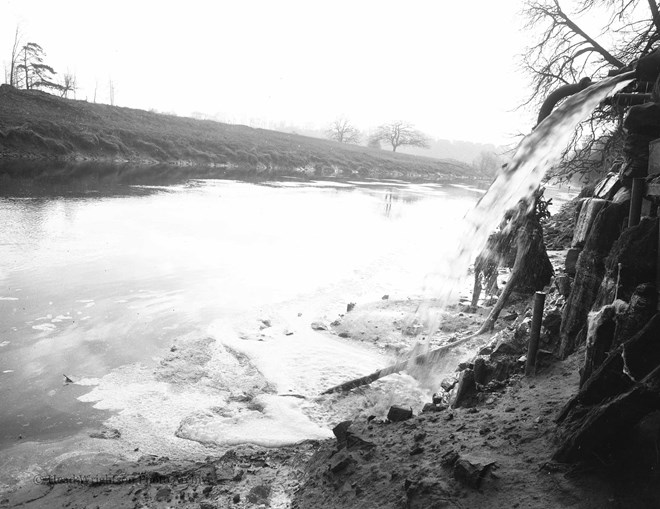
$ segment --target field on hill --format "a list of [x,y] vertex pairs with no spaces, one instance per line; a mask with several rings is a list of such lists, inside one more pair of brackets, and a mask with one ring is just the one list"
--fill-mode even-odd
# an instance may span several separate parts
[[200,166],[217,169],[218,173],[236,172],[268,176],[301,174],[318,177],[345,177],[402,178],[410,180],[443,180],[449,178],[479,178],[471,167],[458,161],[434,159],[397,153],[274,131],[155,113],[146,111],[60,98],[40,91],[19,90],[7,85],[0,85],[0,160],[41,159],[65,161],[126,162],[136,164],[153,164],[162,163],[184,167]]

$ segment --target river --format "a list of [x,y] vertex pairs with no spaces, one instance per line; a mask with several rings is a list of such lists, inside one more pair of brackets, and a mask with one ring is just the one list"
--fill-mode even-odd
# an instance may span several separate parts
[[[26,442],[63,440],[105,424],[121,431],[125,447],[153,453],[199,453],[199,444],[226,445],[247,442],[270,446],[328,436],[327,424],[341,417],[341,407],[330,409],[313,398],[325,388],[386,365],[392,359],[374,346],[359,344],[310,328],[312,322],[330,322],[346,311],[346,303],[378,300],[385,294],[399,300],[422,295],[425,275],[450,254],[462,232],[462,218],[484,192],[476,187],[452,184],[413,184],[396,181],[312,181],[244,182],[233,180],[193,180],[182,184],[163,186],[129,186],[68,196],[48,195],[0,198],[0,403],[0,449],[9,450]],[[384,391],[405,393],[411,405],[427,397],[408,376],[395,376]],[[568,196],[555,194],[555,207]],[[379,406],[374,397],[362,406]]]

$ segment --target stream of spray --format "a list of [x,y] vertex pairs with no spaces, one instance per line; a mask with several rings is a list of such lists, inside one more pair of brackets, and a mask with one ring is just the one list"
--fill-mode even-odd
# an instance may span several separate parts
[[416,311],[412,320],[422,326],[424,340],[415,347],[415,356],[428,352],[431,338],[441,325],[442,311],[449,305],[458,301],[460,291],[465,285],[469,267],[477,254],[485,248],[490,233],[498,227],[506,211],[517,205],[519,201],[528,198],[536,190],[545,174],[560,158],[578,125],[607,97],[614,94],[631,82],[634,72],[628,72],[599,82],[570,97],[521,141],[510,163],[502,170],[476,205],[465,216],[463,234],[453,256],[443,261],[435,272],[427,276],[424,289],[425,298]]

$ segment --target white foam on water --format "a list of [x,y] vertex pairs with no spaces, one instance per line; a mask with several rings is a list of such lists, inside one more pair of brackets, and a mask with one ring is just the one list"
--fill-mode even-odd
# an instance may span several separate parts
[[228,415],[210,411],[195,413],[183,421],[178,431],[179,436],[207,444],[234,445],[248,443],[266,447],[275,447],[298,443],[306,439],[325,439],[333,436],[330,430],[312,422],[302,411],[300,400],[276,395],[260,395],[253,399],[251,405],[254,409],[245,408]]
[[[309,320],[302,318],[286,322],[282,329],[274,328],[266,329],[257,340],[252,340],[237,326],[226,321],[216,321],[209,328],[209,334],[221,343],[248,356],[263,375],[276,386],[278,392],[283,393],[291,391],[306,395],[315,395],[345,378],[362,375],[366,370],[374,370],[380,368],[391,359],[363,345],[344,340],[328,333],[320,333],[311,329]],[[286,335],[285,331],[294,333]]]
[[356,415],[378,415],[384,417],[390,404],[401,403],[417,407],[431,395],[420,389],[415,380],[406,375],[397,375],[376,384],[367,394],[354,394],[340,400],[336,395],[318,397],[322,391],[351,377],[359,376],[389,364],[391,360],[371,346],[352,343],[328,333],[319,333],[312,330],[308,320],[296,316],[286,319],[280,315],[268,315],[274,325],[267,327],[253,316],[215,321],[209,328],[209,335],[181,338],[169,354],[154,369],[138,364],[124,366],[99,379],[82,377],[76,384],[94,387],[79,400],[94,403],[95,408],[116,411],[106,425],[120,430],[125,448],[138,447],[145,453],[173,455],[202,453],[206,446],[227,447],[242,443],[271,447],[297,443],[309,439],[323,439],[333,437],[330,429],[333,424]]
[[[177,437],[176,432],[181,422],[190,415],[223,401],[215,395],[200,390],[192,391],[185,388],[178,389],[168,383],[154,379],[154,370],[140,364],[134,364],[118,368],[94,383],[98,382],[92,391],[79,397],[80,401],[94,403],[94,408],[117,411],[104,424],[109,427],[119,429],[121,433],[121,446],[127,450],[138,447],[143,454],[163,454],[175,457],[197,456],[203,453],[203,448],[200,444]],[[92,380],[78,381],[79,385],[91,384]]]
[[56,326],[51,323],[44,323],[46,324],[33,325],[32,327],[33,329],[42,331],[47,332],[51,332],[56,329]]
[[14,301],[19,300],[18,298],[14,297],[8,297],[0,296],[0,301]]

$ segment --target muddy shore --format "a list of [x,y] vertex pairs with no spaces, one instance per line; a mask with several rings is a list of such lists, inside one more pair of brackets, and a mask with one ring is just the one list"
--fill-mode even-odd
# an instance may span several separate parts
[[[0,507],[141,508],[236,508],[269,507],[278,508],[485,507],[545,508],[658,507],[660,489],[656,473],[624,475],[607,464],[568,466],[549,461],[556,446],[554,438],[554,417],[577,388],[582,351],[563,361],[547,360],[533,379],[522,375],[522,363],[515,367],[506,382],[481,392],[467,408],[447,408],[440,403],[399,422],[366,415],[346,416],[353,421],[336,431],[337,440],[309,441],[276,449],[245,445],[203,458],[185,460],[145,455],[134,461],[107,453],[61,454],[61,461],[46,472],[38,472],[0,496]],[[407,319],[420,302],[413,300],[393,300],[386,297],[378,302],[359,303],[324,332],[357,341],[371,341],[387,352],[400,353],[408,351],[416,340]],[[444,360],[454,366],[471,358],[492,336],[524,320],[531,304],[527,298],[514,299],[501,316],[493,332],[463,344]],[[479,328],[490,308],[470,310],[465,302],[447,313],[431,345],[449,341]],[[457,461],[477,467],[478,474],[456,475]],[[99,443],[120,439],[109,432],[98,436]],[[342,394],[330,395],[325,404],[339,404]],[[555,264],[562,259],[561,253],[552,253]],[[47,442],[36,447],[50,447]]]

